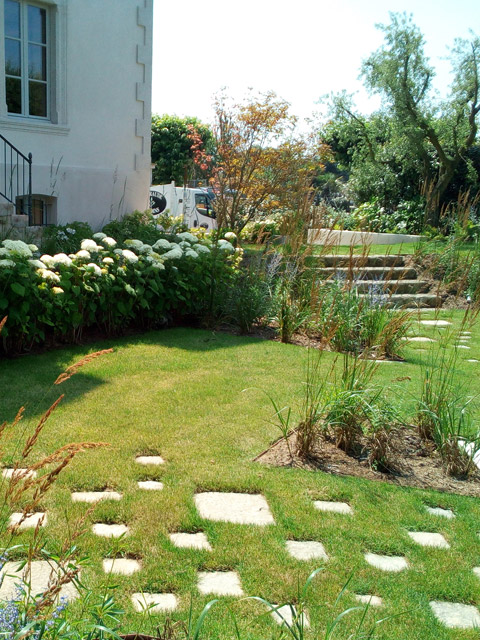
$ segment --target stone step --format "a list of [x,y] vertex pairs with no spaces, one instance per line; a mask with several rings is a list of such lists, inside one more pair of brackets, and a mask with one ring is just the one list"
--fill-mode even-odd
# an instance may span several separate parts
[[383,267],[402,266],[406,263],[403,255],[320,255],[318,256],[311,256],[311,259],[315,261],[319,266],[330,267],[346,267],[351,266]]
[[[390,307],[404,308],[412,310],[420,308],[434,308],[442,306],[442,297],[434,293],[400,294],[396,293],[388,296],[385,302],[385,306]],[[365,297],[369,294],[359,294],[359,297]]]
[[413,280],[417,279],[417,271],[413,268],[401,267],[372,267],[366,266],[353,269],[346,267],[321,267],[316,270],[318,273],[326,278],[333,277],[343,277],[349,280],[398,280],[402,279]]
[[402,280],[367,280],[355,281],[353,284],[359,292],[370,292],[382,294],[383,293],[395,293],[399,294],[410,293],[427,293],[430,289],[430,283],[422,280],[400,279]]

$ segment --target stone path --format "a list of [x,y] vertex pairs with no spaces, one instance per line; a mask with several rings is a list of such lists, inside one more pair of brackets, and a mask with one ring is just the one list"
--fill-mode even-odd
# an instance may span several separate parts
[[299,616],[296,609],[293,605],[286,604],[282,606],[274,605],[276,607],[274,611],[272,611],[272,616],[279,626],[287,624],[291,627],[295,623],[296,627],[300,625],[304,628],[310,628],[310,622],[307,612],[305,611]]
[[[194,502],[201,518],[214,521],[262,527],[276,524],[264,495],[227,492],[204,492],[194,495]],[[199,593],[209,596],[228,597],[240,597],[244,595],[239,573],[232,570],[198,571],[197,586]],[[431,600],[430,605],[432,613],[444,626],[451,628],[473,628],[480,625],[480,613],[475,606],[468,604]],[[172,611],[179,607],[179,599],[175,593],[138,593],[131,594],[132,607],[139,612],[160,613]],[[328,561],[329,557],[322,543],[317,540],[285,540],[285,551],[294,559],[301,562]],[[411,568],[406,557],[366,552],[363,557],[369,565],[381,571],[396,573]],[[6,562],[0,578],[0,601],[15,597],[17,585],[25,578],[25,569],[17,570],[18,563]],[[206,551],[212,551],[212,547],[205,533],[201,531],[193,533],[182,531],[168,534],[171,542],[176,548]],[[132,557],[103,558],[102,565],[104,573],[130,576],[143,570],[142,560]],[[440,550],[450,550],[450,544],[441,533],[422,531],[407,531],[412,543]],[[48,588],[52,567],[46,561],[33,561],[31,573],[32,591],[40,593]],[[111,490],[84,492],[71,492],[73,502],[93,503],[102,500],[120,501],[124,494]],[[123,523],[104,523],[98,522],[92,525],[92,531],[95,535],[112,538],[129,535],[129,527]],[[354,511],[348,503],[339,501],[313,500],[312,505],[318,511],[354,517]],[[291,604],[279,607],[272,615],[279,624],[292,624],[297,614]],[[24,529],[47,525],[47,513],[39,512],[30,515],[20,527]],[[374,607],[381,607],[384,603],[380,596],[371,594],[351,594],[359,603]],[[456,514],[448,508],[425,506],[425,511],[432,516],[439,518],[454,519]],[[165,487],[159,480],[142,480],[137,483],[140,490],[159,491]],[[136,456],[135,461],[142,465],[160,465],[166,463],[161,456]],[[78,596],[74,584],[63,585],[60,595],[73,599]],[[20,521],[22,513],[13,513],[10,518],[10,525]],[[2,469],[2,475],[8,479],[12,478],[13,469]],[[311,624],[305,611],[302,620],[305,627]],[[480,567],[473,567],[472,571],[480,580]],[[25,473],[29,470],[18,469],[16,473]],[[466,450],[471,443],[465,443]]]

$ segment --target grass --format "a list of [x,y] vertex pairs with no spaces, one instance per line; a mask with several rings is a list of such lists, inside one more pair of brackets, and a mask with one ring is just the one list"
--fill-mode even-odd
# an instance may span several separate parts
[[[197,615],[211,597],[200,595],[196,589],[197,570],[233,569],[239,572],[244,592],[278,604],[292,601],[318,562],[298,562],[285,553],[285,539],[321,540],[330,559],[310,586],[307,604],[313,629],[309,637],[322,637],[321,632],[342,609],[356,605],[353,593],[368,593],[383,596],[385,608],[367,611],[367,619],[407,612],[384,623],[378,630],[378,638],[393,640],[442,640],[478,638],[478,631],[450,631],[436,622],[427,603],[431,600],[445,600],[480,605],[478,581],[471,568],[480,564],[480,505],[477,499],[412,489],[403,489],[382,483],[287,468],[266,468],[251,460],[281,434],[268,421],[273,412],[268,398],[259,391],[241,392],[246,387],[270,390],[283,405],[301,399],[301,388],[305,375],[306,351],[301,347],[199,330],[175,329],[78,347],[72,347],[0,362],[1,418],[12,420],[20,404],[26,404],[27,420],[32,424],[57,395],[57,390],[45,391],[62,370],[90,351],[113,346],[115,352],[91,363],[61,386],[66,397],[41,434],[37,457],[73,440],[110,441],[111,447],[84,453],[67,469],[43,504],[50,516],[44,535],[47,548],[63,538],[69,523],[86,511],[86,505],[71,502],[70,491],[113,488],[125,494],[121,502],[98,503],[89,522],[126,522],[132,535],[114,542],[97,538],[88,531],[78,544],[91,559],[91,567],[83,572],[84,581],[98,591],[107,580],[101,569],[101,558],[118,553],[142,558],[142,570],[130,577],[116,576],[108,581],[118,585],[117,597],[127,613],[124,631],[154,631],[148,619],[133,612],[129,596],[134,591],[176,592],[182,609],[172,614],[173,619],[187,618],[191,592]],[[206,490],[260,492],[266,497],[277,525],[264,528],[201,520],[192,502],[195,492]],[[413,414],[419,383],[424,344],[412,343],[405,348],[406,363],[379,364],[376,379],[400,408]],[[225,598],[234,611],[244,640],[264,640],[273,637],[277,627],[259,603]],[[232,619],[221,602],[207,616],[202,639],[235,638]],[[366,551],[406,556],[411,568],[399,574],[386,574],[366,564],[362,556]],[[472,379],[473,394],[479,391],[478,364],[466,362],[470,358],[480,358],[480,332],[474,327],[470,348],[459,355],[457,376]],[[205,530],[214,551],[208,552],[174,548],[168,537],[169,532]],[[416,545],[407,534],[407,530],[438,531],[451,543],[451,550],[428,549]],[[316,499],[348,501],[355,513],[351,517],[315,511],[311,502]],[[157,453],[165,457],[166,465],[148,469],[134,463],[135,455]],[[135,482],[146,479],[159,479],[166,485],[162,492],[141,492]],[[425,505],[452,509],[458,515],[454,521],[427,514]],[[347,618],[340,638],[347,638],[362,612]],[[19,425],[4,455],[4,464],[13,458],[14,443],[23,427]],[[439,329],[416,325],[412,332],[437,338]],[[353,577],[338,609],[332,606],[338,594],[353,572]],[[459,327],[462,313],[451,311],[441,315]],[[322,364],[327,372],[335,355],[326,353]],[[22,533],[18,540],[28,540],[30,534]]]

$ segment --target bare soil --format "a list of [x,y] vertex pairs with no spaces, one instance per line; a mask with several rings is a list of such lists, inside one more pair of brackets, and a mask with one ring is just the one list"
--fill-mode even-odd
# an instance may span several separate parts
[[372,469],[367,462],[368,451],[361,442],[356,451],[348,454],[336,447],[332,438],[320,436],[312,454],[308,459],[302,459],[295,455],[296,443],[296,432],[291,433],[287,442],[284,438],[279,439],[254,460],[265,465],[281,467],[294,467],[312,471],[321,471],[338,475],[351,476],[403,486],[447,492],[476,497],[480,497],[480,470],[475,469],[468,479],[451,477],[446,474],[441,458],[435,448],[424,443],[413,428],[399,427],[391,430],[390,448],[394,455],[388,469],[382,472]]

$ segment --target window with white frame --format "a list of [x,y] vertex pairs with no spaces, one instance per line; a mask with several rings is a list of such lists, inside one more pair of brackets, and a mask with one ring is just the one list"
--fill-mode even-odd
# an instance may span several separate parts
[[4,5],[5,72],[5,85],[7,109],[7,113],[38,118],[49,118],[49,63],[48,12],[46,8],[35,3],[22,0],[5,0]]

